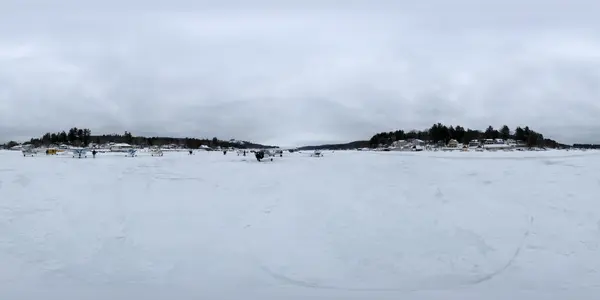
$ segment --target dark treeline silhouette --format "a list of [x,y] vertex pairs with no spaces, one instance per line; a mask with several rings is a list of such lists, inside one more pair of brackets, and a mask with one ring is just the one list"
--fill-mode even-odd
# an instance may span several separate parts
[[485,131],[474,130],[460,126],[448,126],[438,123],[428,129],[420,131],[413,130],[408,132],[401,130],[390,132],[384,132],[376,134],[369,140],[370,147],[374,148],[380,145],[388,145],[397,140],[414,139],[419,139],[435,143],[441,142],[446,144],[452,139],[465,144],[473,140],[492,139],[513,139],[517,141],[522,142],[529,147],[547,147],[551,148],[568,147],[567,145],[561,144],[554,140],[545,138],[542,134],[530,129],[528,126],[523,127],[517,127],[513,133],[507,125],[502,126],[500,130],[495,129],[491,124]]
[[600,144],[574,144],[573,146],[574,148],[587,149],[600,149]]
[[41,138],[32,138],[29,142],[35,146],[55,144],[85,145],[88,145],[91,141],[91,130],[86,128],[81,128],[73,127],[66,132],[64,131],[53,133],[48,133],[44,134]]
[[369,147],[369,141],[353,141],[353,142],[342,144],[330,144],[314,146],[304,146],[297,149],[299,150],[324,150],[322,149],[335,150],[356,149]]
[[[43,146],[64,144],[83,147],[88,147],[90,143],[105,144],[112,142],[117,143],[127,143],[132,145],[145,146],[153,146],[176,145],[189,148],[198,148],[203,145],[213,148],[218,147],[251,148],[278,148],[274,146],[263,145],[244,141],[241,143],[234,141],[228,141],[220,140],[215,137],[211,139],[185,138],[163,137],[154,137],[134,136],[131,132],[125,131],[124,134],[114,134],[92,135],[90,129],[73,127],[67,131],[63,131],[54,133],[47,133],[39,138],[33,138],[26,143],[36,147]],[[4,145],[9,148],[19,144],[12,141]]]
[[0,145],[0,149],[3,148],[3,147],[8,149],[18,145],[18,143],[14,141],[11,141],[3,145]]

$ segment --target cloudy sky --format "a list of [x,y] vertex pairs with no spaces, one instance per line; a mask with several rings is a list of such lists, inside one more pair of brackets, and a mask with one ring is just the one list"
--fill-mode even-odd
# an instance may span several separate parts
[[331,1],[325,0],[279,1],[105,0],[101,1],[65,0],[1,0],[0,5],[0,141],[26,138],[75,126],[91,128],[94,133],[133,131],[134,135],[160,135],[235,138],[288,146],[367,139],[375,132],[429,127],[434,121],[474,128],[526,125],[562,142],[600,142],[600,1],[592,0],[511,0]]

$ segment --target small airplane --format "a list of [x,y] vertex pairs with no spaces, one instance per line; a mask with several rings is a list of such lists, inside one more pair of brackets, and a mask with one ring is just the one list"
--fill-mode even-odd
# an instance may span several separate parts
[[163,151],[159,148],[153,148],[149,150],[151,151],[150,152],[151,156],[163,156]]
[[36,155],[37,155],[37,151],[34,150],[34,149],[26,148],[28,149],[23,149],[22,152],[24,157],[28,156],[32,156],[32,157]]
[[127,152],[126,157],[136,157],[137,155],[137,150],[135,149],[128,149]]
[[282,157],[282,153],[281,150],[277,150],[261,149],[262,150],[253,151],[255,155],[256,158],[259,162],[268,160],[273,162],[273,158],[277,156]]
[[272,156],[276,156],[283,157],[283,150],[279,149],[274,149],[272,150],[268,150]]
[[86,148],[73,148],[71,149],[70,149],[73,155],[71,156],[74,158],[87,158],[87,152],[90,151]]

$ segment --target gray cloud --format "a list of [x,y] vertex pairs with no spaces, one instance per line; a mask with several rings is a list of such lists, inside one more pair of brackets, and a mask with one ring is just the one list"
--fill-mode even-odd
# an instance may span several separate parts
[[595,13],[600,10],[600,4],[595,1],[447,1],[347,1],[292,1],[195,1],[105,1],[92,5],[79,1],[4,0],[0,5],[0,140],[29,137],[74,126],[89,127],[96,133],[131,131],[135,134],[196,136],[249,139],[259,142],[288,145],[343,141],[367,138],[374,132],[398,129],[426,128],[436,121],[484,129],[488,125],[528,125],[564,142],[600,142],[600,124],[595,120],[600,111],[600,24]]

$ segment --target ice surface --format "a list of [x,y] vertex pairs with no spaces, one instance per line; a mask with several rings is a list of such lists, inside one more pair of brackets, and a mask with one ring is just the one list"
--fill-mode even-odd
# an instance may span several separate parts
[[22,157],[20,152],[0,151],[0,299],[441,299],[579,299],[597,299],[600,289],[600,152],[568,151],[488,153],[398,152],[325,152],[322,158],[309,157],[308,153],[286,154],[272,162],[259,163],[253,158],[215,152],[182,153],[168,152],[162,157],[99,154],[97,158],[75,159],[68,156]]

